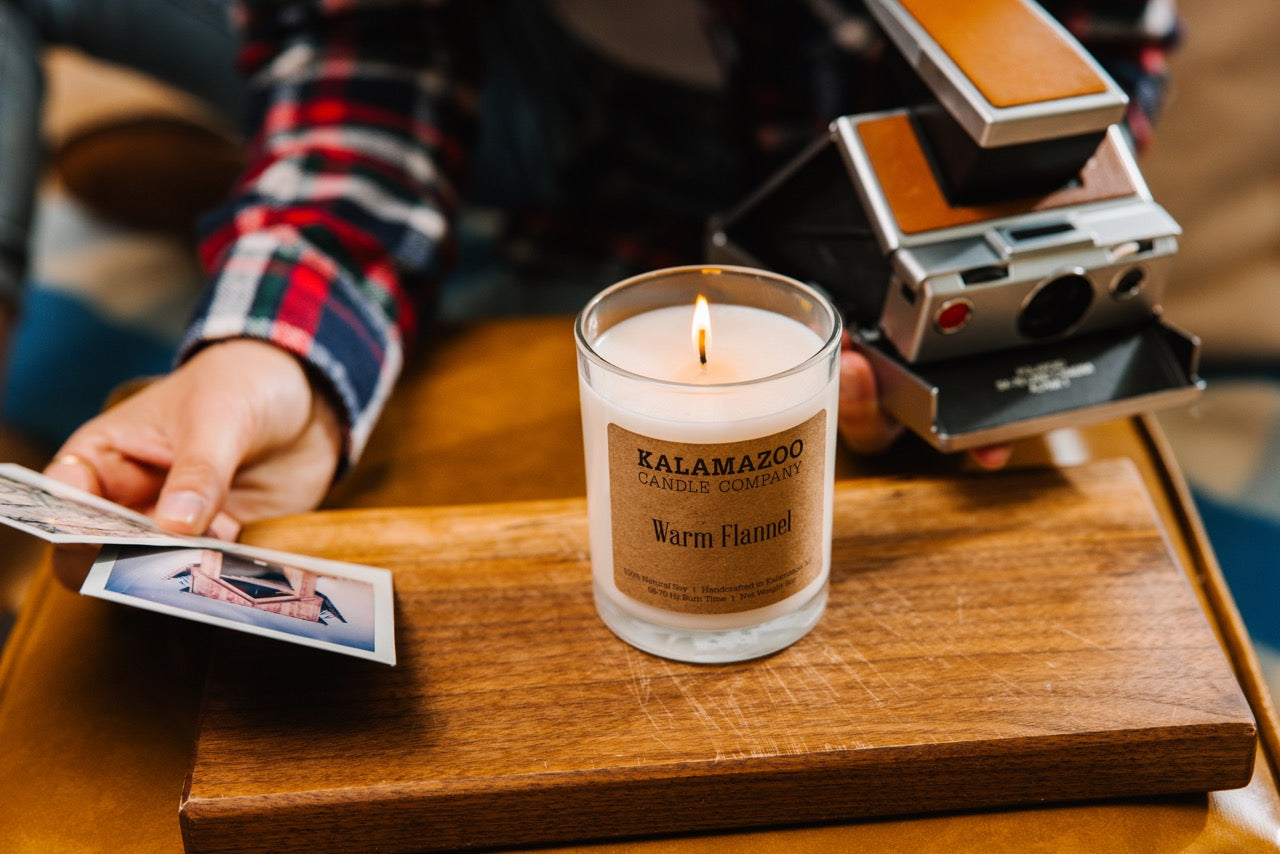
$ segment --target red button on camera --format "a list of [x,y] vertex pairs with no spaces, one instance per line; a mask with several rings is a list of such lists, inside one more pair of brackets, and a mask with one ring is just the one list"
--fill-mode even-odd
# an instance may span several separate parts
[[965,299],[953,299],[944,303],[935,314],[934,321],[935,328],[941,333],[950,334],[958,331],[968,322],[973,310],[973,304]]

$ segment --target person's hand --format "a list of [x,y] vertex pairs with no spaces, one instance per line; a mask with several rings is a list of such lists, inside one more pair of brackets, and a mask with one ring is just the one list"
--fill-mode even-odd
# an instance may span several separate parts
[[[902,432],[902,425],[882,410],[879,403],[879,393],[873,369],[867,359],[853,348],[850,337],[846,331],[840,355],[840,385],[838,415],[838,426],[840,437],[849,449],[860,454],[877,453],[887,448]],[[975,448],[969,451],[971,458],[982,468],[992,470],[1002,468],[1008,461],[1013,450],[1008,443]]]
[[[68,439],[46,470],[47,475],[153,516],[162,528],[181,534],[235,538],[242,523],[315,508],[332,483],[344,440],[339,420],[328,401],[314,390],[302,366],[291,354],[259,340],[236,339],[207,346],[172,373],[156,381],[87,422]],[[80,583],[60,572],[63,581],[74,587]]]

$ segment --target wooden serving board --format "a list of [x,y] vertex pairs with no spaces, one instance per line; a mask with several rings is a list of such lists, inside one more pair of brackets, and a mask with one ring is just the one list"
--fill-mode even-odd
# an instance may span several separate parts
[[251,539],[263,545],[391,568],[396,578],[398,663],[395,668],[227,633],[219,638],[180,817],[190,851],[407,850],[545,842],[848,819],[868,816],[1239,787],[1249,782],[1255,753],[1254,719],[1186,577],[1166,545],[1141,480],[1127,460],[1069,468],[932,479],[874,478],[838,484],[831,600],[820,626],[789,649],[762,660],[714,667],[673,663],[637,651],[615,638],[597,619],[592,602],[583,500],[430,509],[358,510],[312,514],[257,527]]

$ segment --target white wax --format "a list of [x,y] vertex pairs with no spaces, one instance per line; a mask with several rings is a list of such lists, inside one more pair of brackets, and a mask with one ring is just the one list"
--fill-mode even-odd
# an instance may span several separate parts
[[[692,614],[667,611],[637,601],[619,591],[614,579],[607,427],[611,422],[637,434],[668,441],[712,444],[742,441],[790,430],[826,409],[825,472],[833,471],[839,374],[829,359],[816,360],[802,371],[779,376],[805,363],[822,349],[825,341],[805,325],[779,313],[743,306],[711,305],[711,343],[706,366],[700,364],[691,334],[692,306],[660,308],[623,320],[593,341],[593,350],[608,362],[644,379],[611,372],[592,365],[580,378],[588,489],[590,543],[596,588],[624,610],[648,621],[680,628],[713,630],[752,626],[788,613],[820,592],[827,582],[830,557],[828,546],[818,578],[789,598],[755,610],[723,614]],[[832,477],[825,477],[823,543],[831,543]]]
[[710,310],[712,334],[705,364],[701,363],[692,335],[693,307],[674,306],[653,310],[627,319],[605,332],[594,344],[595,351],[609,362],[630,372],[658,380],[701,385],[733,383],[763,378],[794,368],[818,352],[824,342],[815,332],[791,318],[769,311],[747,306],[712,304]]

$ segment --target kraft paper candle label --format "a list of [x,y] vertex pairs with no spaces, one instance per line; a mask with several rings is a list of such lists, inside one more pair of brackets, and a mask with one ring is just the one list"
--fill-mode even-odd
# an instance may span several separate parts
[[610,423],[608,435],[614,578],[618,589],[640,602],[669,611],[700,614],[737,613],[771,605],[801,591],[820,574],[823,563],[822,548],[826,415],[822,410],[794,428],[749,440],[719,444],[671,442],[642,435]]

